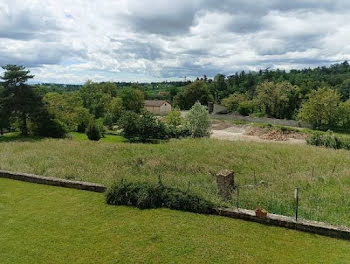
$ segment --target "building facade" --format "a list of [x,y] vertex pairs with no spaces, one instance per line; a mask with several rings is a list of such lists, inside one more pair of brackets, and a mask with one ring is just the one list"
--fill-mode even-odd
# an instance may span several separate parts
[[162,100],[145,100],[144,105],[146,110],[152,113],[160,115],[164,115],[168,114],[171,110],[172,109],[171,105],[168,101]]

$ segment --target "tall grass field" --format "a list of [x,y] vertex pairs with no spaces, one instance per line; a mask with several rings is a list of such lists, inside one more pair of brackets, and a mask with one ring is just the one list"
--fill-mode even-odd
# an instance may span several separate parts
[[[80,141],[69,139],[36,139],[38,140],[15,142],[0,142],[0,169],[49,176],[100,183],[108,186],[123,179],[134,181],[158,182],[159,176],[164,184],[185,190],[189,189],[202,197],[222,206],[239,207],[253,209],[260,205],[271,213],[293,216],[295,211],[294,194],[295,187],[299,187],[300,199],[299,217],[303,218],[350,226],[350,152],[345,150],[336,150],[304,145],[294,145],[274,143],[233,142],[208,139],[192,139],[174,140],[159,144],[140,144]],[[240,187],[240,194],[238,202],[236,193],[231,202],[223,202],[217,194],[215,174],[224,168],[235,171],[235,181]]]

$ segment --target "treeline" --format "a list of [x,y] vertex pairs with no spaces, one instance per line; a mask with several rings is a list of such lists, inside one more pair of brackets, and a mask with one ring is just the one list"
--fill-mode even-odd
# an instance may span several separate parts
[[107,132],[119,133],[131,141],[140,141],[145,142],[149,141],[192,136],[193,137],[201,137],[209,135],[210,125],[210,119],[205,107],[195,103],[187,118],[183,118],[178,110],[174,110],[166,117],[161,119],[146,111],[144,107],[145,94],[141,86],[134,84],[120,88],[114,83],[109,82],[97,83],[88,80],[79,90],[71,91],[53,90],[42,85],[29,85],[25,83],[34,76],[22,66],[12,65],[2,67],[5,71],[0,88],[0,134],[9,131],[21,131],[23,135],[32,135],[61,138],[65,136],[67,132],[85,132],[90,140],[99,140]]
[[302,120],[311,124],[315,129],[326,130],[330,129],[335,130],[350,130],[350,124],[349,120],[350,116],[350,64],[346,61],[342,63],[332,65],[329,67],[319,67],[314,69],[292,70],[288,72],[281,70],[262,70],[258,72],[252,72],[246,73],[243,71],[230,76],[219,74],[212,80],[204,77],[188,85],[174,97],[173,103],[183,109],[188,109],[192,106],[194,102],[199,101],[205,105],[210,102],[213,102],[225,105],[229,112],[238,112],[243,115],[265,116],[282,119],[287,119]]
[[[144,93],[145,99],[152,99],[167,100],[172,101],[176,94],[183,90],[184,86],[188,85],[192,81],[165,81],[163,82],[140,83],[136,82],[101,82],[102,85],[106,83],[113,84],[120,90],[127,88],[134,88],[136,87]],[[37,91],[38,91],[42,94],[45,94],[51,92],[63,93],[68,92],[75,92],[80,90],[84,85],[64,84],[42,83],[33,85]]]
[[[64,131],[77,131],[84,132],[92,121],[95,127],[113,129],[125,111],[131,111],[138,114],[144,110],[144,99],[161,99],[170,101],[173,106],[185,110],[190,109],[198,100],[203,106],[211,102],[225,105],[229,112],[238,112],[243,115],[265,116],[283,119],[303,120],[311,124],[315,129],[328,130],[350,130],[350,64],[346,61],[329,67],[319,67],[314,69],[292,70],[288,72],[281,70],[261,70],[257,72],[242,72],[227,76],[220,74],[211,79],[204,76],[195,81],[150,83],[117,83],[107,82],[97,83],[90,81],[80,86],[42,85],[27,85],[26,80],[33,78],[23,66],[9,65],[4,67],[5,71],[0,90],[0,133],[7,129],[19,129],[24,133],[32,132],[45,134],[41,122],[51,120],[50,126],[58,135],[61,127]],[[41,121],[37,113],[41,113]]]

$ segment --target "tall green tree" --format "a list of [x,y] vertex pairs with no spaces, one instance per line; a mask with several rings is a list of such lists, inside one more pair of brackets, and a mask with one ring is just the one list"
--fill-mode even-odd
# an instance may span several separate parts
[[91,114],[97,119],[99,118],[103,118],[107,111],[108,106],[115,95],[116,97],[117,89],[116,84],[110,83],[96,83],[91,81],[87,81],[80,90],[80,95],[83,101],[83,106],[88,109]]
[[144,95],[142,91],[141,90],[131,87],[124,89],[121,93],[122,102],[123,108],[127,111],[132,111],[138,113],[139,113],[143,110],[144,106]]
[[299,113],[298,118],[309,123],[313,126],[314,129],[318,129],[322,130],[333,129],[337,127],[339,122],[341,113],[340,108],[340,104],[341,102],[339,93],[335,90],[328,88],[321,88],[316,91],[314,90],[310,93],[308,101],[304,102]]
[[192,136],[196,138],[209,136],[211,132],[211,122],[209,114],[206,106],[201,105],[200,102],[196,102],[190,110],[186,116],[187,126]]
[[185,87],[184,91],[180,93],[175,97],[175,101],[176,103],[180,108],[181,109],[186,110],[190,109],[198,100],[202,105],[208,105],[208,102],[213,101],[213,98],[209,90],[208,86],[206,82],[202,80],[199,80],[189,84]]
[[3,66],[5,72],[1,79],[4,80],[4,89],[1,106],[11,119],[17,119],[19,122],[19,127],[23,135],[28,135],[28,121],[30,121],[32,130],[33,133],[40,136],[59,137],[64,137],[65,131],[61,124],[48,112],[46,106],[43,102],[41,97],[33,90],[32,86],[27,85],[25,82],[35,76],[28,74],[31,73],[22,66],[12,65]]
[[35,93],[31,87],[25,84],[27,80],[33,78],[34,76],[29,74],[30,70],[26,70],[24,66],[12,65],[7,65],[2,67],[5,71],[3,76],[0,77],[3,81],[4,89],[3,95],[4,94],[2,106],[6,112],[17,117],[20,121],[20,128],[23,135],[28,135],[28,119],[30,115],[41,103],[41,98]]
[[269,116],[277,118],[285,118],[289,119],[293,118],[300,104],[299,89],[297,86],[295,86],[288,82],[275,83],[273,82],[265,82],[257,86],[257,102],[260,106],[263,112]]
[[0,86],[0,136],[4,134],[4,129],[9,126],[9,115],[6,108],[5,109],[4,100],[4,92],[5,90],[3,86]]

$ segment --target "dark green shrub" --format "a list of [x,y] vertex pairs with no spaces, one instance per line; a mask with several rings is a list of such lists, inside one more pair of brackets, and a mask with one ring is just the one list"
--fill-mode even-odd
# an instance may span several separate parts
[[342,137],[336,136],[330,133],[328,134],[315,133],[313,134],[307,138],[307,143],[311,145],[319,146],[323,146],[328,148],[341,149],[345,149],[350,150],[350,139]]
[[137,137],[139,133],[140,128],[139,127],[139,121],[138,123],[139,118],[139,114],[136,113],[131,111],[125,111],[124,113],[123,111],[121,118],[120,118],[118,123],[119,127],[123,129],[123,135],[125,138],[132,139]]
[[156,139],[167,139],[167,128],[164,123],[151,113],[146,111],[141,115],[139,117],[139,132],[138,136],[140,140],[140,141],[145,142]]
[[86,135],[88,136],[89,140],[95,141],[99,141],[101,139],[102,135],[102,134],[98,125],[94,122],[90,122],[86,131]]
[[183,126],[179,126],[175,127],[173,126],[169,126],[167,131],[169,139],[170,138],[180,138],[189,137],[191,136],[191,132],[187,127]]
[[245,116],[247,116],[254,112],[255,105],[254,104],[252,101],[243,101],[239,103],[237,111],[242,115]]
[[154,208],[159,208],[164,207],[176,210],[188,211],[198,213],[211,213],[214,204],[203,199],[196,195],[173,188],[164,186],[163,184],[137,183],[133,183],[122,181],[114,186],[107,192],[106,198],[106,202],[111,205],[124,205],[137,207],[141,209]]
[[59,121],[55,119],[54,119],[49,115],[43,115],[43,116],[36,119],[35,123],[33,123],[32,127],[32,131],[35,136],[48,137],[57,138],[61,138],[65,137],[66,133],[66,131],[63,124]]
[[133,141],[138,141],[145,142],[154,140],[167,139],[168,137],[168,132],[167,128],[163,122],[162,122],[155,116],[149,112],[145,112],[141,114],[139,114],[129,111],[125,111],[120,119],[118,124],[123,130],[123,136]]

